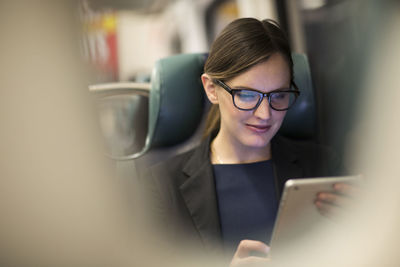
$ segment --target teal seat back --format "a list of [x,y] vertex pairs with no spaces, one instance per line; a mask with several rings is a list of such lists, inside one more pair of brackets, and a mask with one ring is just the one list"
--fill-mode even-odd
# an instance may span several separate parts
[[162,59],[156,62],[151,79],[151,86],[149,102],[149,120],[148,141],[151,148],[175,145],[189,138],[195,131],[199,125],[204,112],[205,93],[204,93],[201,81],[201,76],[203,72],[204,63],[207,57],[207,54],[182,54]]

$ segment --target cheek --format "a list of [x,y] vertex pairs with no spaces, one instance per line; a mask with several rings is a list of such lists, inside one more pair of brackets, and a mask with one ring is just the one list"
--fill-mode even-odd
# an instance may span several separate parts
[[234,121],[240,119],[241,115],[240,110],[239,110],[233,105],[232,98],[228,96],[220,96],[219,99],[219,104],[222,120],[224,120],[228,122]]
[[[231,127],[241,120],[241,115],[237,112],[238,110],[233,106],[220,103],[220,108],[221,120],[230,128]],[[230,126],[227,125],[232,125]]]
[[272,114],[274,118],[274,121],[277,123],[282,123],[285,117],[286,113],[286,111],[274,111]]

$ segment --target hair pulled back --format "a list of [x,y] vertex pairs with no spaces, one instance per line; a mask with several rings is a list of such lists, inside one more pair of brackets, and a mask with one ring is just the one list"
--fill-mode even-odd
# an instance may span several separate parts
[[[256,65],[267,60],[273,53],[280,53],[286,60],[290,69],[291,79],[293,79],[293,63],[291,55],[291,49],[286,35],[275,21],[268,19],[260,21],[254,18],[241,18],[234,21],[227,25],[212,44],[208,58],[205,63],[204,72],[209,75],[212,79],[218,79],[225,81],[232,79]],[[213,105],[208,114],[204,136],[208,135],[215,130],[219,128],[220,121],[220,117],[218,105]]]

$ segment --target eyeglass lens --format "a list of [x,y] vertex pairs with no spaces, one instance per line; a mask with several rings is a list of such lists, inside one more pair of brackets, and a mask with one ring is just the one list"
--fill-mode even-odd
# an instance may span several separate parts
[[[256,107],[262,96],[261,93],[249,90],[241,90],[236,92],[234,95],[234,100],[235,104],[238,108],[245,109],[252,109]],[[295,101],[295,93],[291,92],[272,92],[269,97],[269,103],[273,109],[282,110],[289,108]]]

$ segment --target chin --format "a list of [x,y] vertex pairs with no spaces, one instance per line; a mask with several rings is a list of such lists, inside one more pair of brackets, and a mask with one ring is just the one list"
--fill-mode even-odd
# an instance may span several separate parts
[[249,147],[258,148],[266,147],[269,144],[272,137],[265,138],[257,136],[248,138],[250,137],[245,138],[243,143],[247,146]]

